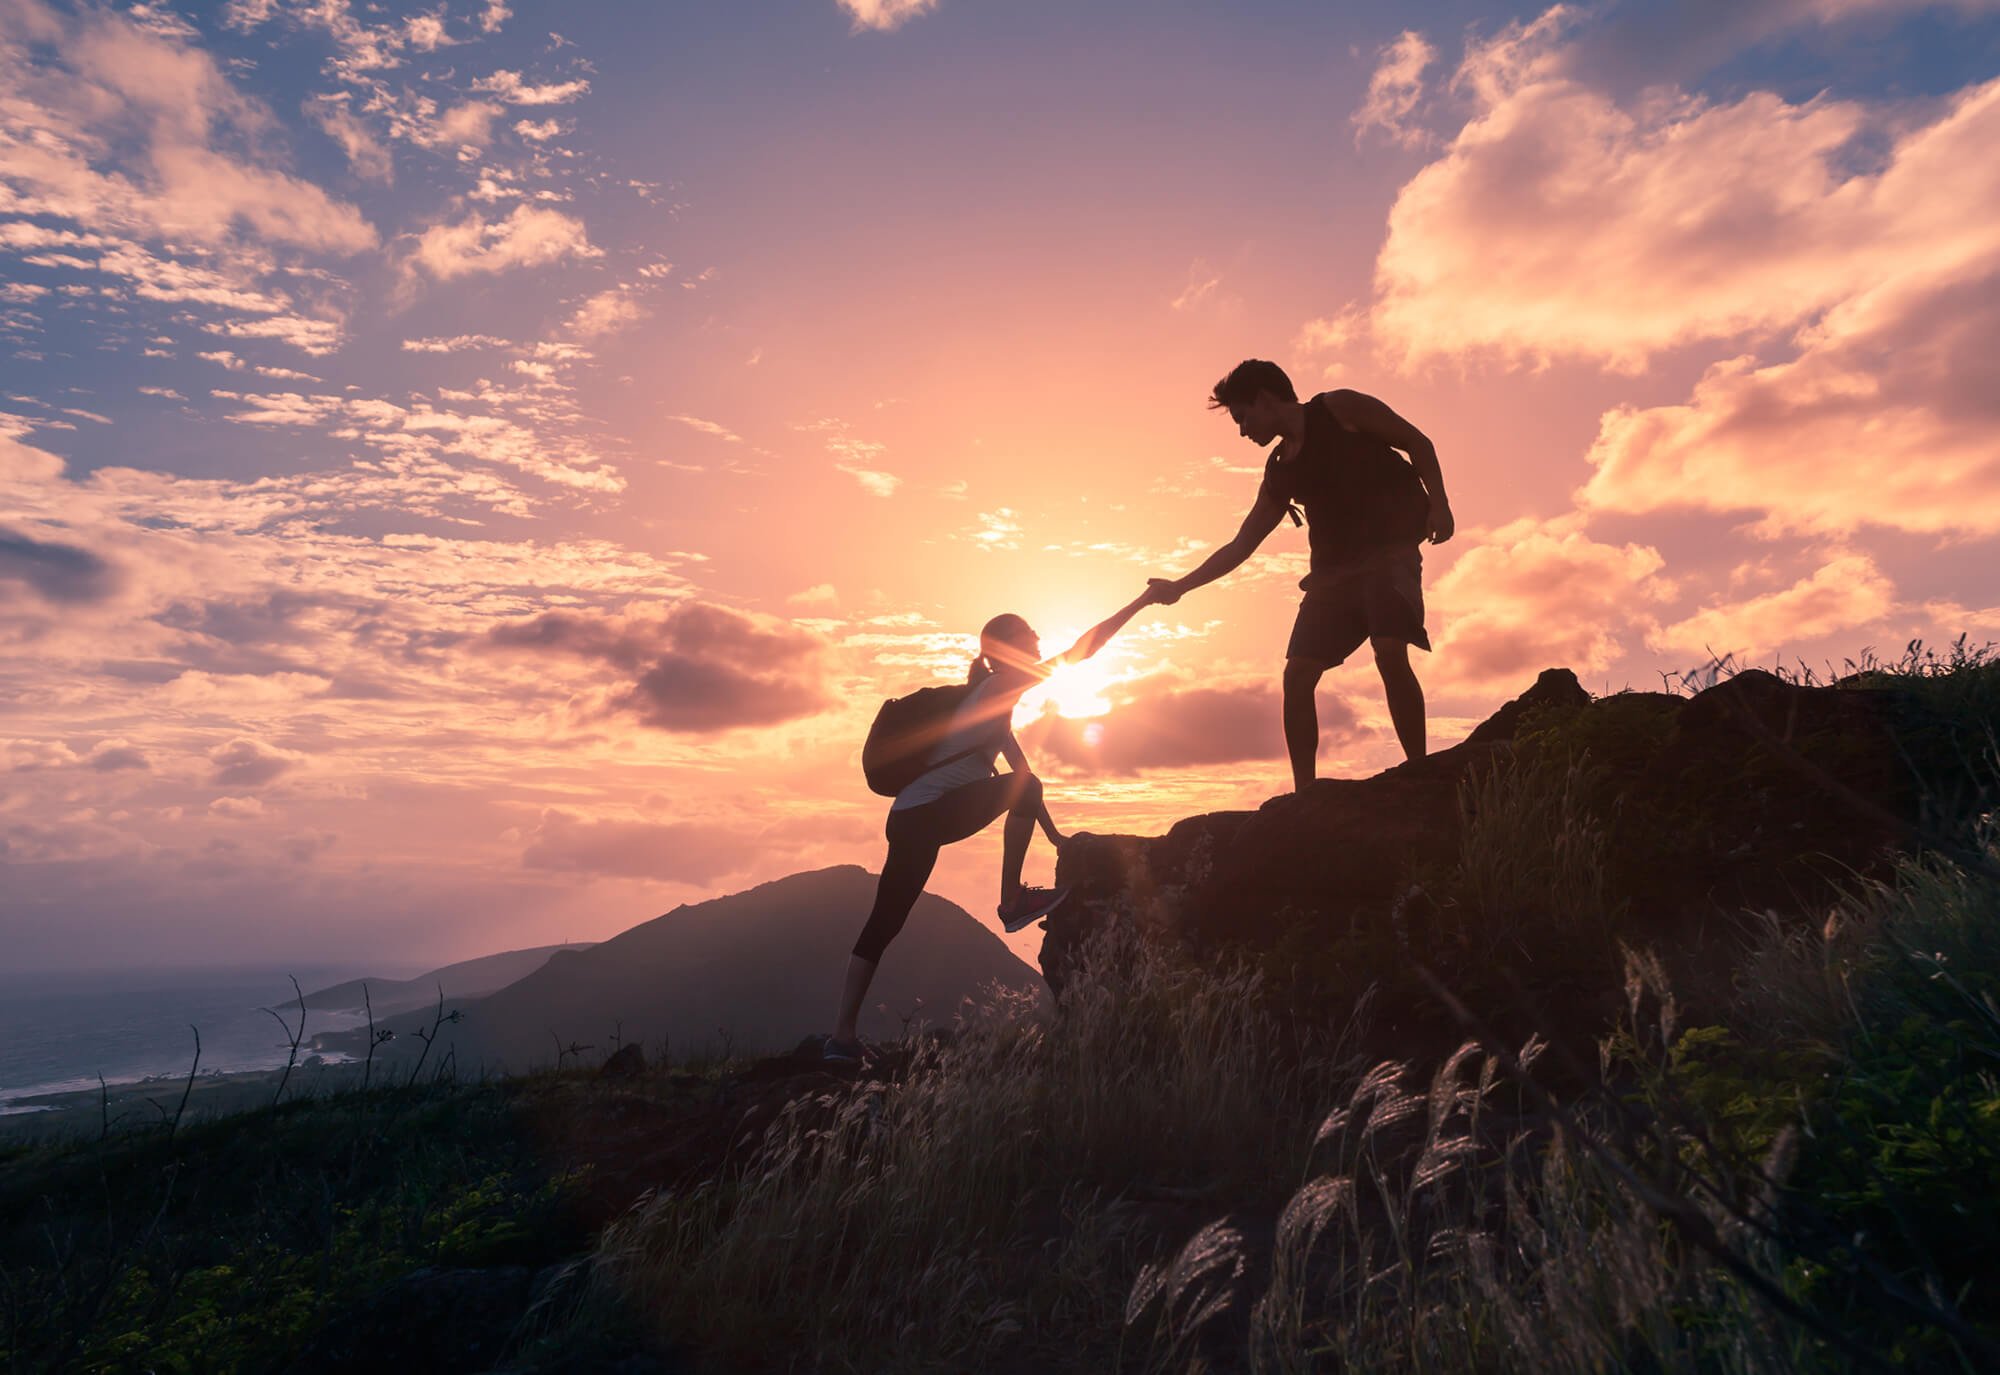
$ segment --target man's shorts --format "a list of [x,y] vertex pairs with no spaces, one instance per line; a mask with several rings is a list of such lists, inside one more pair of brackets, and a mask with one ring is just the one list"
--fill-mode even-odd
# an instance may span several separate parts
[[1305,592],[1287,649],[1287,659],[1300,659],[1331,666],[1340,664],[1365,642],[1374,638],[1394,639],[1428,650],[1432,648],[1425,628],[1421,577],[1422,557],[1420,548],[1408,545],[1372,553],[1342,566],[1309,574],[1300,584]]

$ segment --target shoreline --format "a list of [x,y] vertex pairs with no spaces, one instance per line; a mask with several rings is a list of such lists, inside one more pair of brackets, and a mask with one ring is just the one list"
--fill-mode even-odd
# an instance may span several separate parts
[[[270,1105],[285,1071],[280,1065],[258,1070],[216,1071],[196,1075],[190,1088],[188,1075],[157,1076],[100,1087],[9,1096],[0,1102],[0,1148],[49,1144],[67,1138],[98,1138],[156,1129],[173,1119],[186,1095],[182,1126]],[[284,1091],[286,1101],[359,1087],[364,1073],[363,1061],[317,1055],[303,1058],[292,1069]],[[376,1083],[388,1082],[396,1062],[379,1058],[373,1078]]]

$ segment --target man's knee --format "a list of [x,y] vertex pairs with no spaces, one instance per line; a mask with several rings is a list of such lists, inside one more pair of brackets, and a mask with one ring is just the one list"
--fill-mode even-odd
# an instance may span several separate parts
[[1387,637],[1372,637],[1370,642],[1377,665],[1385,671],[1409,672],[1410,668],[1408,642],[1399,638]]
[[1283,676],[1283,689],[1287,699],[1311,698],[1325,670],[1324,666],[1312,661],[1294,659],[1287,661]]
[[1009,775],[1017,780],[1010,790],[1010,806],[1014,809],[1035,808],[1040,802],[1043,795],[1043,786],[1039,776],[1030,770],[1016,775]]

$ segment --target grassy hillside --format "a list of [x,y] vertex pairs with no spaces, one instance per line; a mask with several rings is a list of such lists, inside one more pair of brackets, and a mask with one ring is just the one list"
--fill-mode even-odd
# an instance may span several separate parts
[[1451,888],[1454,905],[1506,915],[1505,938],[1548,955],[1545,1003],[1611,959],[1616,1009],[1592,1048],[1494,1032],[1478,989],[1428,984],[1420,947],[1387,947],[1352,983],[1423,989],[1460,1034],[1441,1054],[1400,1044],[1363,996],[1312,1003],[1271,957],[1213,960],[1114,925],[1086,952],[1058,1005],[998,994],[976,1024],[890,1046],[859,1074],[792,1059],[653,1067],[618,1078],[588,1068],[477,1085],[432,1078],[104,1142],[17,1149],[0,1164],[0,1370],[712,1370],[716,1371],[1973,1370],[2000,1368],[2000,852],[1988,797],[2000,672],[1976,656],[1885,671],[1962,745],[1966,786],[1938,808],[1934,845],[1803,909],[1718,914],[1704,959],[1668,958],[1633,941],[1600,848],[1546,839],[1603,833],[1605,822],[1546,732],[1504,787],[1489,786]]

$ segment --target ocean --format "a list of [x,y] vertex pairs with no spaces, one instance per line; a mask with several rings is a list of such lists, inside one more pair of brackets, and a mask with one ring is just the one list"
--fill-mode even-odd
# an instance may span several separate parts
[[[17,1097],[97,1087],[99,1074],[110,1085],[186,1077],[195,1047],[190,1025],[200,1028],[202,1074],[282,1067],[289,1053],[289,1037],[261,1007],[285,1011],[281,1004],[295,996],[286,971],[212,970],[0,975],[0,1115],[29,1110],[8,1103]],[[345,969],[295,970],[306,993],[343,980],[382,971]],[[365,1018],[308,1010],[305,1036],[360,1025]],[[286,1021],[297,1028],[295,1007]]]

